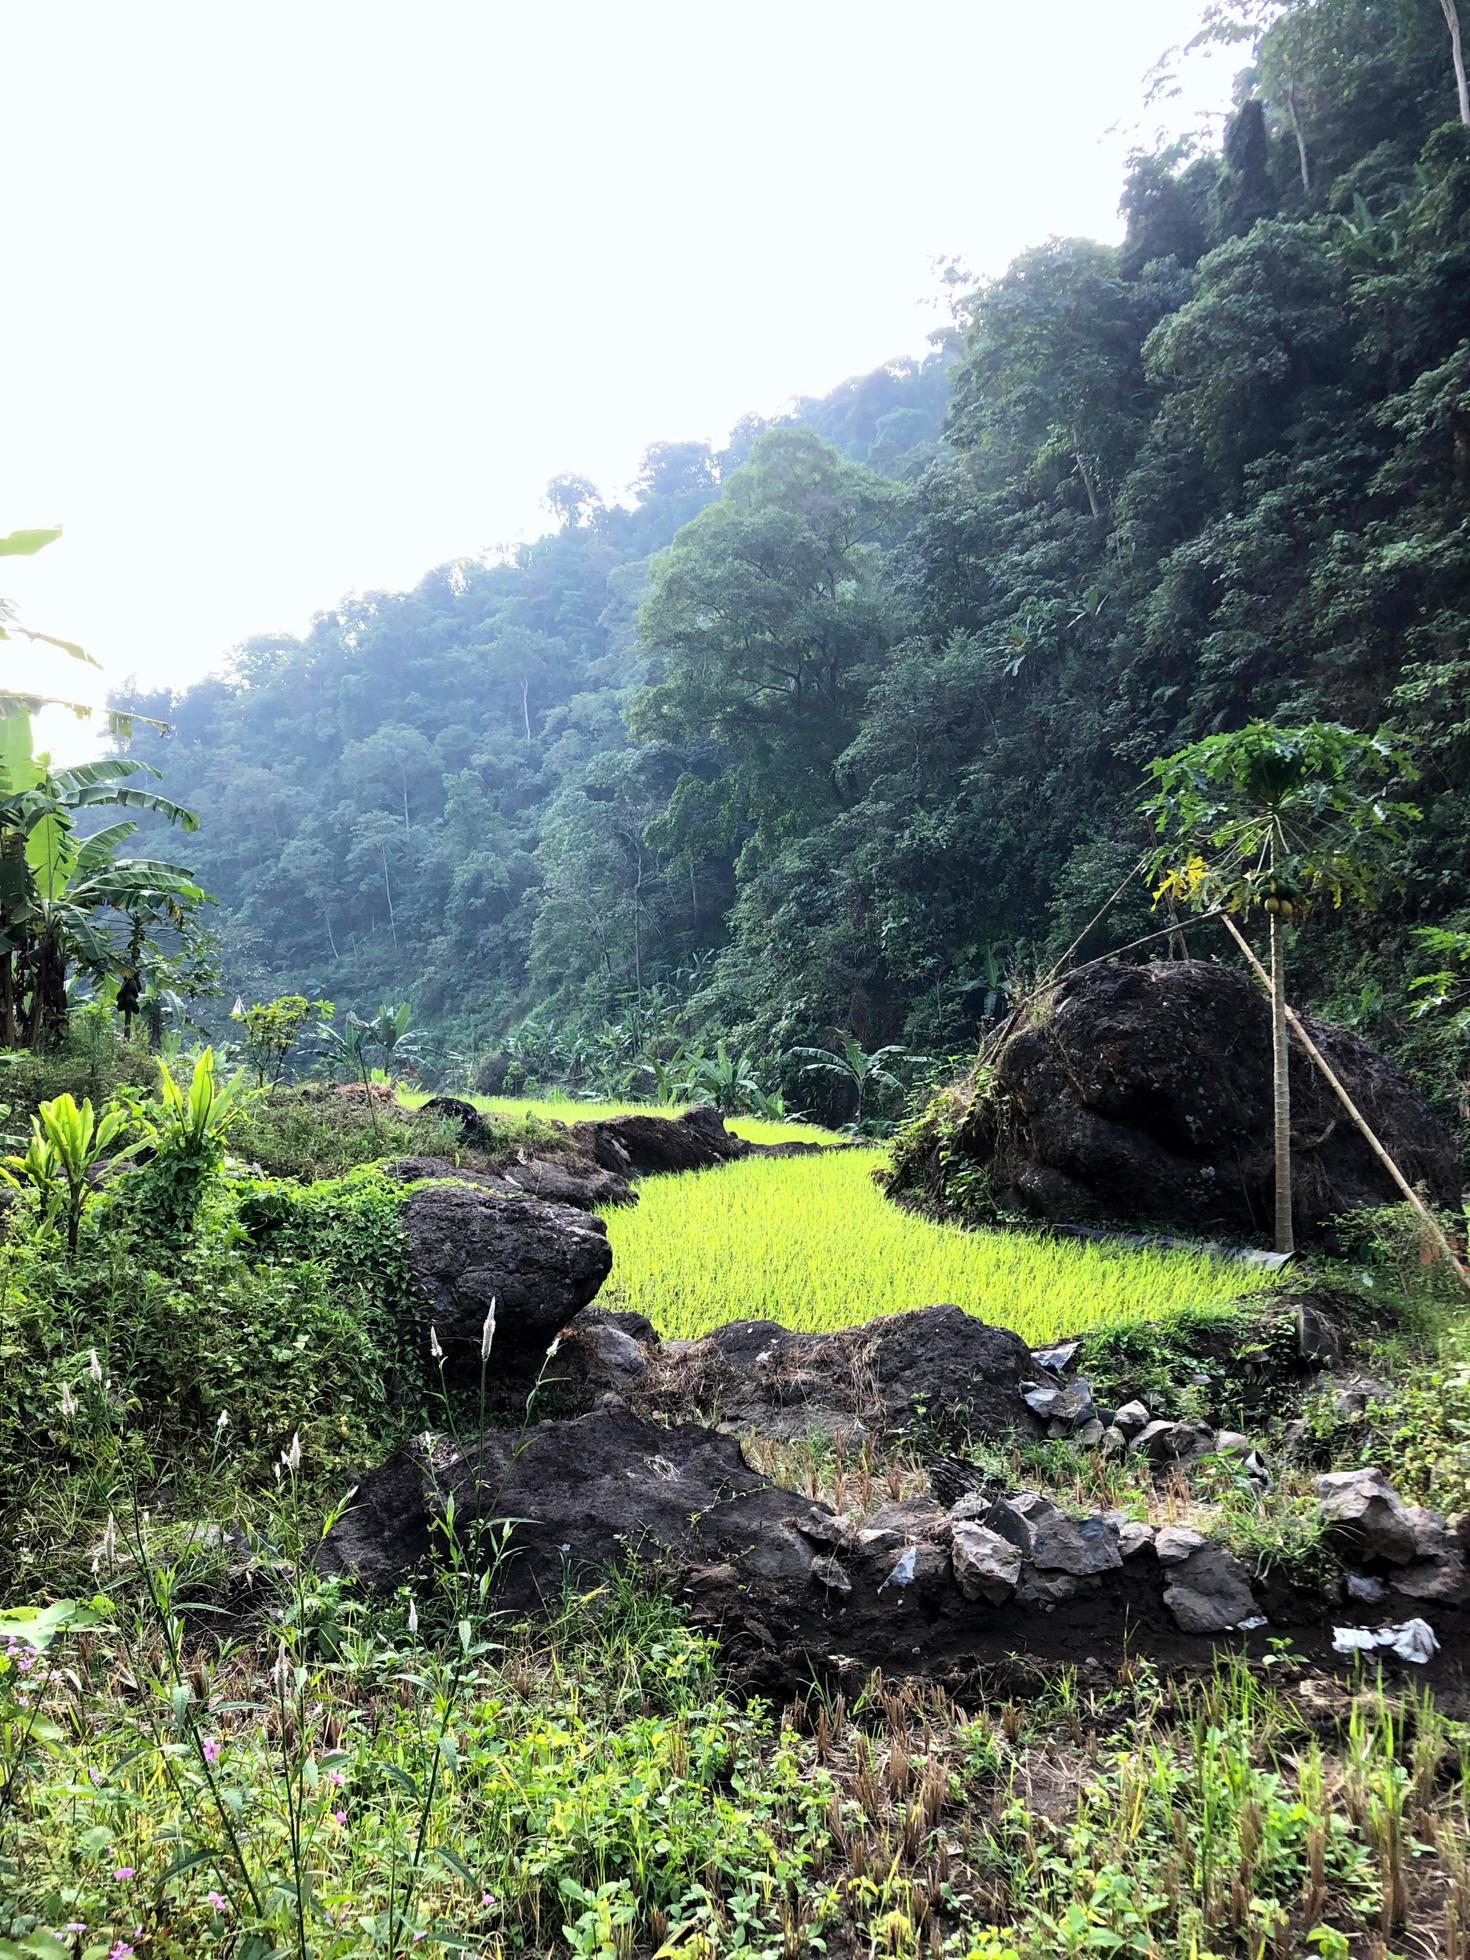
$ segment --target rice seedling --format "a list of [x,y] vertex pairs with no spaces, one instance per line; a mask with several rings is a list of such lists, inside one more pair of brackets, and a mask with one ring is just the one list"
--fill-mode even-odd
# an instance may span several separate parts
[[599,1303],[646,1313],[665,1337],[692,1338],[733,1319],[767,1318],[804,1331],[831,1331],[874,1317],[947,1301],[1037,1344],[1075,1331],[1167,1318],[1180,1309],[1218,1304],[1274,1285],[1271,1275],[1201,1253],[1150,1251],[1059,1241],[1024,1232],[976,1232],[930,1222],[901,1210],[882,1196],[871,1176],[884,1157],[877,1149],[857,1149],[804,1158],[747,1160],[710,1173],[643,1181],[638,1207],[606,1214],[615,1263]]

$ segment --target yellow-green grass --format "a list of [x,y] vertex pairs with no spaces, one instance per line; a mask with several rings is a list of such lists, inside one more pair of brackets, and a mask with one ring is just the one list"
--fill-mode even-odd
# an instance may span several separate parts
[[[682,1114],[688,1105],[655,1105],[633,1101],[582,1101],[568,1097],[519,1098],[476,1096],[465,1098],[483,1113],[516,1120],[528,1117],[567,1124],[639,1114],[673,1117]],[[833,1133],[810,1123],[771,1121],[745,1116],[728,1117],[727,1128],[749,1141],[763,1143],[794,1141],[834,1142]],[[407,1107],[417,1107],[429,1099],[429,1091],[402,1091],[399,1098]]]
[[1016,1332],[1033,1345],[1080,1331],[1168,1317],[1181,1309],[1220,1304],[1277,1283],[1262,1270],[1199,1253],[1148,1251],[1013,1232],[972,1232],[923,1220],[891,1204],[872,1182],[882,1151],[858,1149],[805,1158],[749,1160],[713,1171],[643,1180],[637,1207],[606,1211],[614,1264],[597,1304],[640,1311],[667,1337],[695,1337],[731,1320],[764,1318],[804,1331],[832,1331],[878,1316],[945,1301]]

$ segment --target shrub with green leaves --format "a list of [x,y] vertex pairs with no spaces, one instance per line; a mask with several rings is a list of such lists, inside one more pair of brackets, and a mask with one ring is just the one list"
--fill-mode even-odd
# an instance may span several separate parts
[[323,1024],[330,1021],[334,1012],[334,1002],[290,993],[246,1008],[238,999],[230,1017],[242,1026],[245,1059],[259,1089],[278,1085],[289,1056],[315,1014]]
[[14,1190],[34,1194],[42,1225],[56,1225],[63,1231],[69,1256],[76,1256],[83,1217],[98,1197],[100,1177],[136,1151],[143,1139],[141,1132],[130,1137],[130,1111],[111,1102],[97,1115],[89,1098],[79,1105],[69,1092],[41,1105],[32,1121],[32,1133],[26,1152],[0,1160],[0,1178]]
[[167,1488],[170,1504],[220,1501],[217,1488],[185,1496],[206,1474],[221,1420],[229,1427],[232,1472],[246,1490],[271,1488],[273,1462],[294,1432],[301,1436],[314,1473],[330,1481],[381,1457],[400,1436],[427,1421],[428,1370],[421,1349],[399,1213],[401,1189],[370,1170],[324,1186],[214,1185],[182,1241],[164,1250],[143,1213],[117,1193],[100,1209],[84,1261],[58,1262],[45,1232],[13,1230],[0,1248],[0,1493],[0,1578],[80,1556],[80,1521],[105,1515],[117,1486],[134,1480]]
[[159,1063],[159,1101],[162,1112],[149,1131],[154,1154],[140,1173],[132,1195],[141,1213],[163,1244],[175,1244],[192,1222],[209,1183],[224,1162],[224,1140],[242,1113],[243,1076],[221,1079],[216,1070],[213,1050],[207,1047],[196,1057],[187,1087],[176,1080],[165,1060]]

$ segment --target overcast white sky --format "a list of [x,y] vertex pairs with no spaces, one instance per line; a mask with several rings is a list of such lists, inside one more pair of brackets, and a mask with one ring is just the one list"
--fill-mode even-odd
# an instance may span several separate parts
[[[85,642],[118,677],[181,685],[221,665],[231,646],[255,631],[297,629],[349,589],[410,586],[432,565],[545,529],[541,492],[552,474],[576,469],[615,493],[651,439],[723,436],[733,422],[922,347],[938,316],[933,260],[952,253],[983,274],[1052,233],[1115,237],[1123,156],[1138,134],[1144,70],[1195,26],[1201,0],[588,0],[185,0],[56,0],[4,10],[5,458],[0,527],[61,522],[67,535],[34,561],[4,561],[4,588],[32,623]],[[1229,60],[1194,75],[1182,119],[1226,100]]]

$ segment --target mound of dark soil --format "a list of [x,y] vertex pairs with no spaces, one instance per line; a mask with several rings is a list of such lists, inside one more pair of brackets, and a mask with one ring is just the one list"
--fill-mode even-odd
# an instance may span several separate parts
[[[444,1552],[441,1529],[450,1497],[462,1549],[481,1531],[514,1521],[495,1579],[498,1603],[515,1611],[562,1610],[568,1586],[582,1589],[629,1559],[658,1570],[752,1675],[787,1684],[810,1679],[811,1668],[873,1667],[920,1674],[1019,1652],[1083,1658],[1123,1646],[1172,1659],[1208,1654],[1201,1641],[1269,1638],[1269,1624],[1307,1628],[1316,1649],[1340,1611],[1335,1594],[1295,1597],[1265,1584],[1226,1549],[1193,1530],[1138,1524],[1113,1511],[1069,1512],[1038,1492],[967,1496],[950,1507],[916,1496],[855,1518],[767,1481],[746,1464],[736,1438],[696,1424],[658,1425],[613,1402],[580,1418],[542,1423],[526,1433],[494,1427],[461,1448],[444,1439],[418,1439],[366,1478],[316,1554],[319,1569],[386,1591],[410,1578],[421,1561]],[[1401,1618],[1430,1597],[1444,1655],[1456,1653],[1470,1596],[1461,1545],[1439,1518],[1398,1507],[1413,1529],[1374,1595]]]
[[[1263,1237],[1271,1228],[1274,1179],[1269,1006],[1247,976],[1204,962],[1103,965],[1063,980],[1009,1032],[984,1093],[966,1092],[932,1112],[898,1160],[894,1194],[940,1203],[955,1192],[955,1164],[969,1168],[969,1196],[979,1187],[998,1210],[1066,1224],[1170,1226],[1196,1236]],[[1398,1194],[1356,1127],[1305,1054],[1293,1044],[1291,1059],[1295,1220],[1300,1242],[1324,1241],[1334,1216],[1354,1208],[1393,1202]],[[1308,1030],[1405,1175],[1440,1207],[1457,1202],[1459,1182],[1454,1140],[1425,1103],[1375,1050],[1345,1031],[1310,1021]]]
[[[924,1425],[938,1433],[1030,1437],[1044,1430],[1023,1399],[1022,1386],[1034,1372],[1032,1353],[1015,1333],[986,1324],[953,1305],[936,1305],[876,1319],[832,1334],[799,1334],[770,1321],[732,1322],[695,1341],[672,1341],[646,1349],[647,1370],[639,1385],[638,1402],[666,1416],[708,1415],[732,1426],[779,1438],[818,1434],[852,1441]],[[580,1323],[574,1323],[568,1338],[580,1339]],[[602,1319],[595,1309],[583,1320]]]

